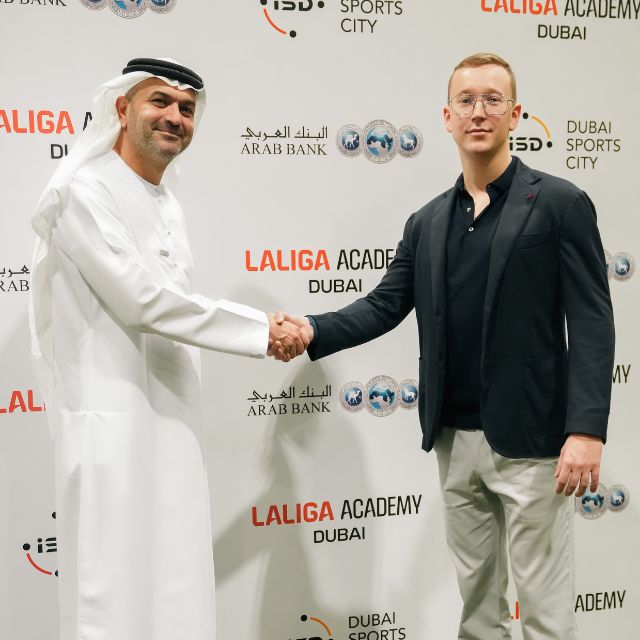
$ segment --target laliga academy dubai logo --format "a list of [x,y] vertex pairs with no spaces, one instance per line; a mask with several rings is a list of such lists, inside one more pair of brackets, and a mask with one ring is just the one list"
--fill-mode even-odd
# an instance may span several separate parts
[[606,485],[599,484],[597,490],[594,492],[587,491],[581,498],[575,497],[575,509],[585,518],[591,520],[597,519],[603,516],[606,511],[617,512],[623,511],[628,505],[630,500],[630,493],[627,487],[621,484],[615,484],[608,488]]
[[[41,554],[57,553],[57,542],[56,537],[50,537],[48,538],[38,538],[35,547],[28,542],[24,543],[22,547],[25,553],[26,560],[34,569],[43,574],[49,576],[53,575],[58,576],[58,570],[50,570],[40,565],[47,563],[40,558]],[[57,517],[54,511],[50,516],[54,519]],[[37,557],[34,559],[34,554]]]
[[147,8],[156,13],[167,13],[173,10],[178,0],[79,0],[85,7],[92,10],[100,10],[108,6],[117,15],[124,18],[137,18],[145,12]]
[[418,397],[418,386],[416,381],[412,379],[406,379],[399,384],[393,379],[387,376],[382,375],[372,378],[365,386],[357,381],[347,382],[340,390],[339,398],[342,406],[346,411],[354,413],[366,408],[372,414],[379,417],[388,416],[396,410],[398,406],[408,410],[414,409],[417,405]]
[[323,9],[325,5],[324,0],[259,0],[260,5],[263,7],[263,14],[268,24],[276,31],[282,35],[294,38],[297,36],[297,31],[293,29],[287,31],[286,28],[282,28],[279,18],[273,18],[269,12],[269,4],[274,12],[308,12],[315,8]]
[[609,280],[612,278],[619,281],[627,281],[634,275],[635,269],[635,262],[633,257],[628,252],[619,252],[613,255],[605,249],[605,256]]
[[336,143],[339,150],[345,157],[355,157],[361,154],[371,161],[380,164],[390,162],[397,154],[407,158],[415,157],[421,151],[423,144],[423,138],[421,132],[415,127],[411,125],[405,125],[398,130],[388,121],[379,119],[369,123],[362,129],[353,124],[344,125],[336,134]]

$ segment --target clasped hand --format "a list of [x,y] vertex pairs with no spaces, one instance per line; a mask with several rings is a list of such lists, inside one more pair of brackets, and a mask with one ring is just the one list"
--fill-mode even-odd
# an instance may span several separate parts
[[292,359],[304,353],[313,338],[314,332],[307,317],[292,316],[278,310],[275,314],[269,314],[269,342],[267,354],[279,361],[288,362]]

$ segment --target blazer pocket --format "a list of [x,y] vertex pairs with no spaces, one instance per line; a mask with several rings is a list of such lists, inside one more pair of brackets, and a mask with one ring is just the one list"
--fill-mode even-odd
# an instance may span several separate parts
[[551,237],[551,231],[547,230],[539,233],[521,235],[517,239],[515,245],[518,249],[526,249],[531,248],[545,244],[549,242]]

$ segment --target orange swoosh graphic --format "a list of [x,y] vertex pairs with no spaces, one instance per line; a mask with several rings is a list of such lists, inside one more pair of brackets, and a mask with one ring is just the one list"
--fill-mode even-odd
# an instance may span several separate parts
[[28,554],[27,552],[26,556],[31,565],[39,571],[47,575],[52,575],[52,572],[46,570],[37,565],[33,560],[29,552]]
[[328,626],[321,620],[317,618],[313,617],[310,616],[309,619],[318,623],[323,626],[328,635],[330,636],[332,635],[330,630]]
[[550,132],[548,128],[544,122],[535,116],[531,115],[530,113],[531,118],[540,124],[544,129],[549,140],[550,138],[551,140]]
[[267,20],[271,26],[279,32],[285,35],[286,35],[286,31],[280,28],[273,22],[268,13],[266,8],[262,10]]

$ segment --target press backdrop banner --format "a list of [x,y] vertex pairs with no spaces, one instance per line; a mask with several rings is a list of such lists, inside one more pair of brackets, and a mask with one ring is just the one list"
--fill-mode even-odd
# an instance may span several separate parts
[[[577,615],[583,640],[635,638],[640,576],[637,555],[640,432],[636,428],[639,390],[636,375],[638,301],[635,257],[640,255],[637,198],[640,4],[635,0],[459,0],[455,2],[389,0],[0,0],[0,163],[2,232],[0,239],[0,637],[15,640],[57,640],[57,548],[51,448],[42,398],[29,359],[27,308],[33,235],[29,222],[39,192],[89,121],[92,91],[136,56],[170,56],[197,70],[206,79],[209,104],[197,136],[185,156],[178,196],[186,213],[196,266],[197,292],[269,309],[313,314],[344,306],[376,285],[392,258],[407,217],[454,182],[460,170],[456,149],[441,121],[448,77],[458,60],[477,51],[495,51],[511,62],[517,74],[524,117],[510,140],[513,152],[531,166],[570,179],[588,192],[595,204],[609,263],[617,333],[612,411],[599,492],[576,504]],[[306,356],[288,364],[203,353],[208,465],[211,487],[220,640],[442,640],[455,637],[461,604],[445,542],[434,455],[421,452],[417,410],[418,350],[414,314],[393,332],[374,342],[311,364]],[[514,638],[521,638],[519,605],[511,585]]]

